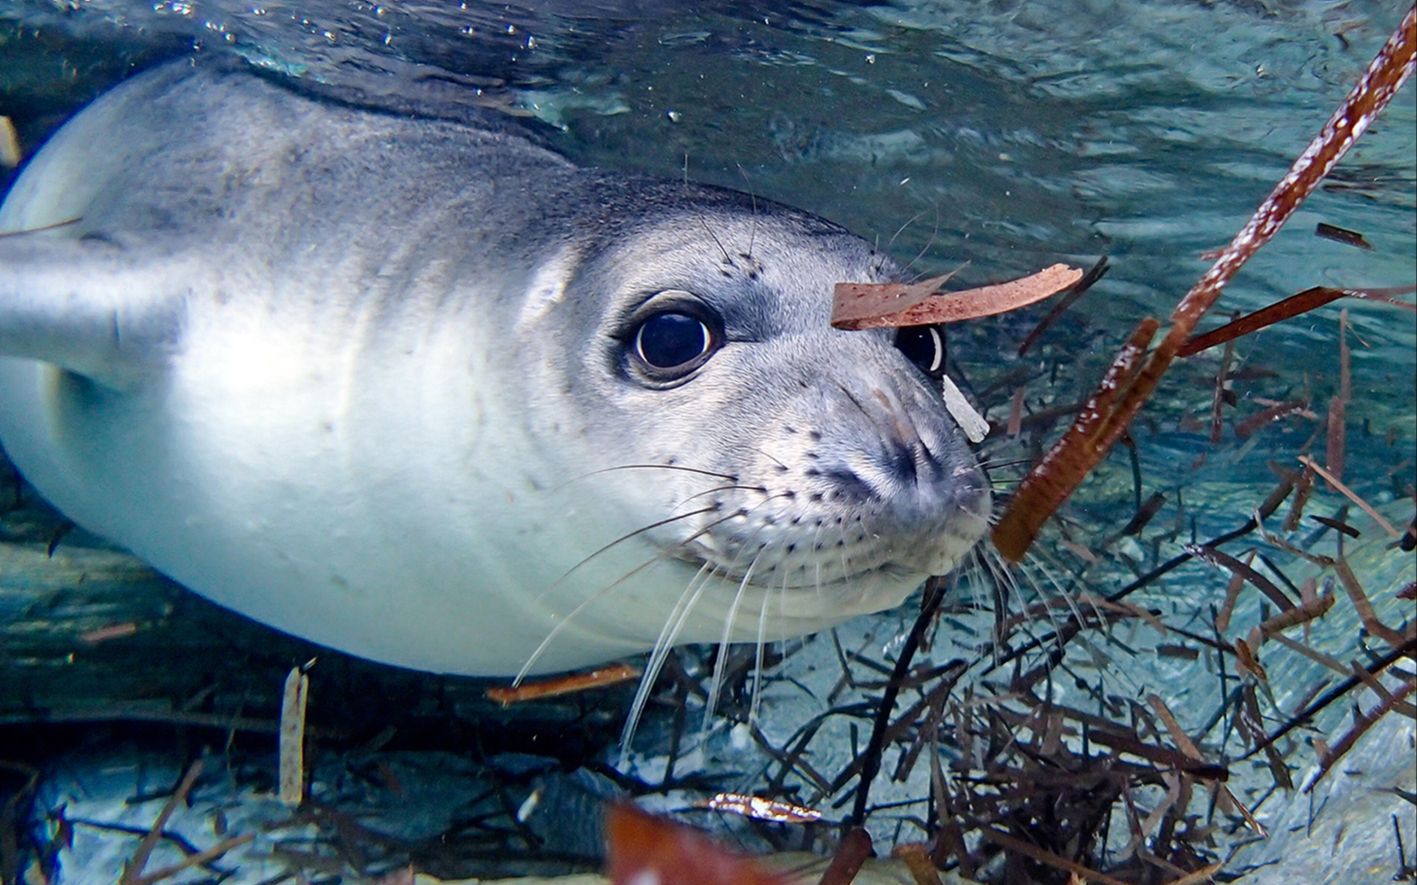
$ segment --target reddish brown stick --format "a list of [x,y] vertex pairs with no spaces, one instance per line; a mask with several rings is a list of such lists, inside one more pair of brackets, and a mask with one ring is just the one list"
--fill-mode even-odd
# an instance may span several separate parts
[[1205,312],[1215,303],[1225,285],[1255,252],[1272,237],[1365,130],[1412,72],[1417,32],[1417,8],[1410,8],[1400,24],[1339,108],[1226,249],[1171,313],[1171,329],[1121,395],[1105,381],[1093,398],[1117,403],[1107,414],[1098,416],[1085,409],[1073,426],[1024,479],[991,536],[996,547],[1007,560],[1019,561],[1032,543],[1042,525],[1111,449],[1159,382]]
[[1416,287],[1406,286],[1377,289],[1353,289],[1322,287],[1313,287],[1281,300],[1207,332],[1191,337],[1178,351],[1178,356],[1187,357],[1259,330],[1276,323],[1316,309],[1343,297],[1353,297],[1382,300],[1413,292]]

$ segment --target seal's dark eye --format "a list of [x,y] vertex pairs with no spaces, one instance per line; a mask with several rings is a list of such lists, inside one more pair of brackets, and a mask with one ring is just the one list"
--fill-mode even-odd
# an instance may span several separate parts
[[633,340],[634,354],[652,373],[670,375],[683,375],[697,367],[715,347],[714,335],[706,324],[697,317],[681,312],[667,311],[648,316],[636,329]]
[[916,326],[898,328],[894,345],[908,358],[933,379],[943,376],[945,364],[945,347],[943,335],[936,326]]

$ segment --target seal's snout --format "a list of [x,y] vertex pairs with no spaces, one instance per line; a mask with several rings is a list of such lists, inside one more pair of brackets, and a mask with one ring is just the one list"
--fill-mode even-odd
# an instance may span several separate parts
[[837,483],[836,493],[859,504],[873,502],[887,510],[903,510],[905,520],[932,521],[941,510],[958,504],[956,492],[965,491],[960,480],[975,470],[974,459],[938,401],[912,377],[900,385],[863,383],[858,391],[839,383],[837,392],[851,407],[840,411],[823,431],[828,436],[820,453],[826,457],[819,474]]
[[939,480],[941,466],[917,425],[899,399],[889,391],[878,387],[872,391],[872,398],[877,406],[874,416],[867,410],[867,416],[873,419],[879,430],[880,451],[873,461],[879,484],[892,486],[879,492],[890,493],[896,487],[929,484]]

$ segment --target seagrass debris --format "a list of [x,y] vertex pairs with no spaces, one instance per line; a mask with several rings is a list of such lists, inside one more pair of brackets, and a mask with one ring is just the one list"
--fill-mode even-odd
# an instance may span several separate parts
[[1402,286],[1385,288],[1349,289],[1326,287],[1312,287],[1209,331],[1195,335],[1186,341],[1178,351],[1177,356],[1187,357],[1313,310],[1344,297],[1350,297],[1383,302],[1407,309],[1417,309],[1410,303],[1398,300],[1400,296],[1417,291],[1417,286]]
[[953,274],[913,283],[837,283],[834,292],[831,324],[837,329],[856,330],[944,324],[992,316],[1025,307],[1077,286],[1084,277],[1082,270],[1061,264],[1055,264],[1032,275],[1002,283],[944,293],[941,288]]
[[491,686],[485,690],[486,697],[504,707],[532,700],[555,698],[578,693],[591,688],[601,688],[636,680],[642,675],[642,669],[625,663],[617,663],[587,671],[522,682],[514,686]]
[[283,687],[278,740],[278,799],[283,804],[292,808],[300,805],[305,795],[306,778],[305,759],[306,723],[310,683],[309,670],[316,663],[314,658],[303,665],[293,667],[286,676]]
[[19,166],[23,158],[22,152],[17,131],[11,119],[7,116],[0,115],[0,168],[13,169]]
[[992,533],[993,544],[1009,561],[1020,561],[1044,523],[1118,441],[1224,287],[1252,255],[1272,237],[1373,121],[1412,72],[1417,38],[1417,6],[1413,6],[1342,104],[1211,267],[1173,309],[1167,334],[1142,364],[1136,352],[1149,346],[1159,325],[1153,318],[1144,319],[1130,337],[1097,390],[1072,427],[1024,479]]
[[1367,251],[1372,251],[1373,247],[1360,232],[1355,231],[1324,222],[1317,222],[1315,230],[1315,235],[1321,238],[1357,247]]

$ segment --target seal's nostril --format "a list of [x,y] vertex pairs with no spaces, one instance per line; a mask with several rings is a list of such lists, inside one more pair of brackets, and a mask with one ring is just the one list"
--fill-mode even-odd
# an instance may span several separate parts
[[915,449],[902,440],[897,439],[890,442],[886,462],[889,473],[896,479],[903,483],[914,483],[918,481],[918,467]]

